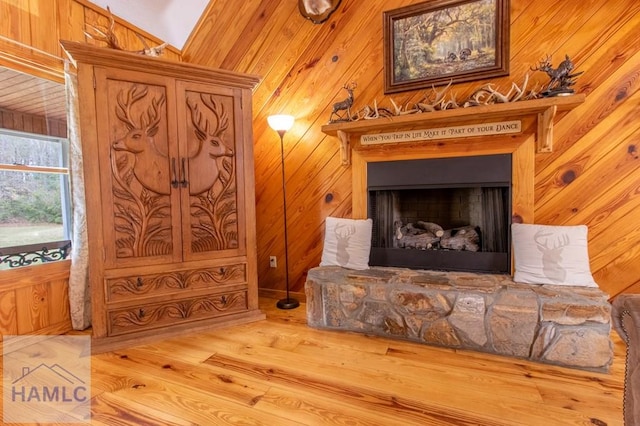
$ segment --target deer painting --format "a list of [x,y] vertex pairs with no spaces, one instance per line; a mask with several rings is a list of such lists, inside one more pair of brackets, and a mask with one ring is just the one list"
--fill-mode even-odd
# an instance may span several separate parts
[[534,240],[538,249],[542,254],[543,274],[552,281],[562,282],[565,280],[567,272],[561,265],[562,259],[562,252],[566,246],[570,244],[569,236],[564,233],[561,237],[554,241],[550,241],[549,237],[553,235],[543,230],[539,230],[534,236]]
[[334,233],[336,237],[337,243],[336,260],[341,266],[345,267],[349,263],[350,257],[349,253],[347,249],[349,246],[349,242],[352,235],[355,234],[356,230],[354,225],[341,224],[337,224],[334,229]]
[[116,116],[125,124],[128,130],[126,134],[112,143],[112,148],[117,151],[125,151],[133,154],[133,172],[138,181],[145,187],[156,194],[166,195],[170,194],[170,171],[168,165],[168,158],[167,147],[156,144],[155,138],[158,132],[160,122],[162,118],[161,110],[165,102],[165,95],[152,99],[146,111],[140,115],[139,121],[135,120],[132,110],[133,105],[146,97],[148,93],[148,88],[135,85],[125,93],[120,91],[117,98]]

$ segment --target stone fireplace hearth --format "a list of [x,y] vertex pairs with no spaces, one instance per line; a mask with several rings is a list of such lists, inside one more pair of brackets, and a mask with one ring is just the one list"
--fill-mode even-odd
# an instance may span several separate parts
[[606,295],[598,288],[516,284],[508,275],[450,272],[418,271],[400,268],[374,268],[363,271],[348,270],[340,267],[325,266],[309,270],[306,284],[307,322],[310,327],[365,333],[452,348],[474,350],[574,368],[606,372],[611,364],[613,354],[610,339],[610,325],[611,308]]

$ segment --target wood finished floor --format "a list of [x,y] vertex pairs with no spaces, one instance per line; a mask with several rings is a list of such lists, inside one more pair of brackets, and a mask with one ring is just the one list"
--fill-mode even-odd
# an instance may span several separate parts
[[457,351],[351,333],[315,330],[306,326],[304,305],[293,311],[278,311],[272,299],[261,299],[261,307],[268,317],[264,321],[201,333],[92,356],[93,425],[446,425],[622,425],[622,401],[624,366],[624,345],[616,334],[612,334],[616,355],[610,374],[593,373],[466,351]]

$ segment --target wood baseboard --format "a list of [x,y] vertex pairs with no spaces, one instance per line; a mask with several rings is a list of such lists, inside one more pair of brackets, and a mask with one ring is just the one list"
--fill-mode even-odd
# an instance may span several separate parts
[[[259,288],[258,291],[259,297],[279,300],[280,299],[286,298],[286,291],[280,290],[263,288]],[[296,299],[302,303],[306,303],[306,294],[303,292],[289,292],[289,296]]]

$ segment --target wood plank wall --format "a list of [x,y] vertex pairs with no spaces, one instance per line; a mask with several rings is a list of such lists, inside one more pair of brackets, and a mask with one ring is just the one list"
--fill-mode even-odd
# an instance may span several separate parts
[[71,330],[71,324],[68,294],[68,283],[70,260],[43,265],[31,266],[0,271],[0,335],[47,334],[60,334]]
[[[303,292],[306,271],[319,264],[322,248],[324,219],[328,216],[350,217],[351,211],[351,168],[341,168],[337,140],[324,135],[319,128],[328,121],[333,103],[346,97],[342,85],[357,81],[355,108],[374,103],[389,105],[389,97],[383,96],[382,12],[421,1],[393,0],[344,0],[329,20],[318,26],[299,16],[297,0],[245,0],[238,6],[232,1],[211,1],[182,53],[185,61],[260,75],[263,79],[255,92],[253,107],[256,169],[257,219],[260,288],[266,294],[284,290],[283,261],[277,269],[269,269],[268,255],[284,256],[279,141],[277,134],[267,127],[266,117],[274,113],[291,113],[298,119],[292,130],[285,135],[287,205],[291,285],[294,292]],[[640,3],[636,0],[535,1],[511,0],[510,76],[490,81],[506,91],[512,82],[520,83],[528,71],[539,84],[548,81],[546,75],[528,70],[549,53],[556,66],[568,53],[582,75],[578,78],[577,91],[587,94],[586,103],[557,120],[553,154],[536,154],[535,187],[535,222],[561,225],[588,224],[592,273],[601,287],[612,296],[622,292],[640,292],[640,175],[638,147],[640,136],[640,43]],[[453,90],[462,99],[485,81],[454,85]],[[398,93],[391,97],[398,103],[419,100],[424,91]]]
[[[24,50],[0,38],[0,64],[20,71],[24,71],[62,82],[63,52],[58,40],[81,41],[97,45],[105,45],[85,36],[84,31],[92,33],[90,26],[106,29],[109,25],[108,11],[85,0],[0,0],[0,36],[34,48],[39,51]],[[162,43],[160,39],[115,16],[116,25],[115,32],[120,43],[126,50],[138,50],[144,47],[136,33],[140,35],[150,46]],[[172,46],[168,46],[163,57],[173,60],[180,60],[180,51]],[[47,68],[52,71],[48,74],[44,73]],[[17,57],[12,62],[12,56]]]
[[[92,40],[87,40],[83,32],[85,24],[106,27],[110,21],[106,11],[84,0],[0,0],[0,36],[15,41],[19,44],[0,38],[0,65],[54,81],[64,83],[62,50],[57,40],[62,39],[100,44]],[[68,295],[69,260],[11,270],[0,271],[0,334],[60,334],[71,330]],[[31,131],[46,130],[56,136],[66,136],[66,123],[46,124],[47,119],[43,117],[34,117],[2,110],[0,114],[1,126],[15,130]],[[135,34],[139,34],[151,45],[160,45],[161,41],[121,19],[117,19],[116,31],[119,40],[125,49],[132,50],[141,49],[143,45]],[[165,58],[180,61],[180,51],[170,46],[165,52]]]

